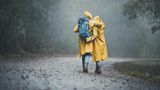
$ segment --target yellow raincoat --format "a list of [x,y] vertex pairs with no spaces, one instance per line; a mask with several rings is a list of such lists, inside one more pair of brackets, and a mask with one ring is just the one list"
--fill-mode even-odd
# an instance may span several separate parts
[[[83,41],[79,38],[78,42],[79,40],[79,52],[78,56],[82,56],[83,54],[88,53],[92,54],[93,50],[93,42],[85,42]],[[86,12],[85,10],[84,15],[85,16],[89,19],[89,32],[91,32],[93,28],[93,23],[94,23],[92,19],[93,18],[91,12],[90,14],[87,10]],[[76,25],[75,29],[74,27],[74,32],[78,33],[78,25]]]
[[99,16],[96,16],[94,19],[94,21],[97,21],[101,23],[101,26],[94,26],[93,30],[92,28],[93,32],[92,30],[93,35],[92,36],[87,38],[87,42],[93,42],[93,51],[92,54],[93,52],[92,56],[94,61],[102,61],[106,59],[107,57],[108,59],[108,52],[106,43],[104,33],[105,25],[102,20],[101,20]]

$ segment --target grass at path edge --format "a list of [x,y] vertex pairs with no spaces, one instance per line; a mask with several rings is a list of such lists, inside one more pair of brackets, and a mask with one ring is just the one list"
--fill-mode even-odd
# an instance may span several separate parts
[[121,62],[119,62],[114,64],[115,69],[121,73],[127,75],[134,77],[140,78],[146,80],[153,82],[157,82],[160,83],[160,61],[156,60],[139,60],[135,61]]

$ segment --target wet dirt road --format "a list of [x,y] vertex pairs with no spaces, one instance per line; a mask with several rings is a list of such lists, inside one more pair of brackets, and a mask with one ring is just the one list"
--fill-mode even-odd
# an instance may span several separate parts
[[31,59],[24,59],[4,60],[0,59],[0,90],[160,90],[160,85],[153,83],[148,82],[138,79],[129,77],[121,74],[114,70],[113,63],[121,61],[129,60],[133,60],[131,59],[125,59],[111,58],[103,63],[103,73],[100,75],[94,73],[95,65],[93,62],[90,62],[89,67],[89,73],[83,73],[82,71],[81,60],[77,58],[73,57],[63,57],[59,58],[51,58]]

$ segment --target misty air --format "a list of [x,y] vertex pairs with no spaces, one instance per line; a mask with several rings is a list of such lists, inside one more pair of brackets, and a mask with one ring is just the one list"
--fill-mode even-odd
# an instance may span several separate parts
[[160,14],[160,0],[1,0],[0,3],[0,90],[159,90],[160,88]]

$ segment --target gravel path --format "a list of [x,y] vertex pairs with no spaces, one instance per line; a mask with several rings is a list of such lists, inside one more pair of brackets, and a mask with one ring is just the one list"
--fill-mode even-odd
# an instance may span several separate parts
[[123,59],[113,58],[108,60],[103,63],[103,73],[100,75],[94,73],[95,65],[93,62],[90,62],[89,69],[89,73],[83,73],[82,71],[81,60],[76,58],[69,57],[65,57],[63,58],[57,58],[29,59],[23,60],[25,59],[5,60],[0,60],[0,90],[160,90],[160,85],[153,83],[147,82],[139,79],[133,78],[120,74],[116,71],[114,69],[112,64],[118,61],[131,60],[133,59]]

